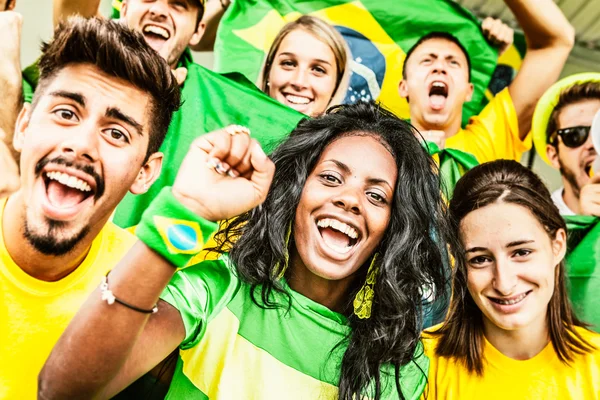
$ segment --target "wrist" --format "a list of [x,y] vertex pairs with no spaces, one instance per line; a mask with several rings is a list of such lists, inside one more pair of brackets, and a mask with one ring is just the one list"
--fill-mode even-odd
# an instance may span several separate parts
[[217,229],[217,224],[200,217],[178,200],[173,193],[170,187],[164,187],[144,213],[141,221],[136,230],[136,236],[150,248],[178,268],[186,266],[192,258],[200,252],[211,235]]
[[172,192],[173,197],[183,206],[192,212],[197,216],[202,219],[209,221],[216,222],[211,213],[203,204],[203,203],[192,197],[186,195],[180,192],[177,188],[173,187]]

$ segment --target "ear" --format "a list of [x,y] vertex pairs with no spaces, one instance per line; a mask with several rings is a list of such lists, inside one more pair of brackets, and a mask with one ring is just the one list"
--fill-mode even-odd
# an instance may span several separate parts
[[130,188],[130,192],[134,194],[142,194],[147,192],[147,191],[160,175],[161,169],[162,169],[163,153],[157,152],[151,155],[140,170],[134,182]]
[[546,154],[552,165],[555,169],[560,169],[560,164],[558,154],[558,148],[552,145],[548,144],[546,146]]
[[22,108],[18,115],[17,120],[15,125],[15,129],[13,137],[13,146],[17,152],[21,153],[25,139],[25,135],[29,125],[31,114],[31,103],[24,103]]
[[552,242],[552,246],[554,257],[554,264],[557,265],[563,260],[566,254],[567,246],[567,235],[564,229],[560,228],[557,232],[553,241]]
[[469,83],[467,91],[466,102],[472,101],[471,100],[473,96],[474,90],[474,85],[471,83]]
[[16,5],[16,0],[12,0],[12,1],[9,0],[9,3],[7,9],[4,11],[10,11],[14,10],[14,9]]
[[206,28],[206,24],[204,22],[200,22],[197,27],[196,31],[192,36],[188,44],[190,46],[194,46],[198,44],[203,35]]
[[402,79],[399,84],[398,92],[399,92],[400,97],[405,98],[406,98],[408,102],[408,90],[407,83],[405,79]]

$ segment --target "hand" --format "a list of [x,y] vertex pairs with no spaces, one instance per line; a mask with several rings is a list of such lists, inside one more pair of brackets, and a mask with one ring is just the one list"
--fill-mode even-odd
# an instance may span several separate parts
[[0,36],[3,40],[0,40],[0,76],[3,80],[10,79],[14,80],[16,79],[20,82],[21,77],[20,58],[20,48],[22,21],[22,15],[13,11],[4,11],[0,13]]
[[0,198],[8,196],[19,189],[20,183],[19,171],[16,163],[9,148],[4,141],[4,131],[0,128],[0,171],[2,171],[0,174]]
[[420,132],[422,136],[426,141],[435,143],[439,148],[441,151],[445,146],[445,133],[444,131],[436,130],[429,130],[425,131]]
[[488,17],[482,22],[481,28],[485,37],[491,45],[498,48],[498,56],[502,55],[513,43],[514,37],[514,30],[500,20]]
[[198,137],[193,143],[180,168],[172,189],[175,197],[183,204],[202,218],[212,221],[224,220],[241,214],[258,206],[265,200],[275,171],[274,163],[266,156],[258,142],[250,137],[247,129],[236,125]]
[[589,183],[585,185],[581,188],[579,201],[580,213],[583,215],[591,215],[600,217],[600,174],[594,176]]
[[179,86],[183,85],[187,76],[187,69],[183,67],[179,67],[178,69],[172,70],[172,72]]

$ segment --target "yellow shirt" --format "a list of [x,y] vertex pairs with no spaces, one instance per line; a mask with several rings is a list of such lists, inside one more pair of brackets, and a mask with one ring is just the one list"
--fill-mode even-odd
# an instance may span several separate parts
[[114,267],[135,241],[134,236],[110,223],[106,225],[94,241],[86,258],[76,270],[66,277],[56,282],[47,282],[36,279],[27,274],[14,263],[6,249],[2,229],[2,216],[6,200],[0,200],[0,399],[35,399],[37,395],[37,376],[54,345],[78,309],[92,291],[97,287],[108,270]]
[[517,114],[507,87],[495,96],[479,115],[471,118],[468,125],[456,134],[446,139],[445,147],[457,149],[474,155],[480,164],[498,159],[513,159],[519,162],[523,153],[531,149],[532,141],[530,133],[523,142],[519,136],[519,128]]
[[596,347],[595,351],[581,355],[575,355],[571,365],[561,362],[550,343],[536,356],[528,360],[516,360],[503,355],[485,339],[484,356],[484,372],[482,377],[469,373],[464,366],[451,359],[435,356],[435,349],[438,339],[425,334],[424,342],[426,355],[430,358],[429,382],[422,398],[452,400],[484,399],[489,400],[589,400],[600,399],[600,334],[576,327],[577,331],[590,343]]

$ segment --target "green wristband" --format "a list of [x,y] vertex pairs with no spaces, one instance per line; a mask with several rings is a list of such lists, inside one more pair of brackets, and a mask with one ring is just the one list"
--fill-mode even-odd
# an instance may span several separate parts
[[158,195],[144,212],[141,221],[136,230],[137,237],[149,247],[158,253],[176,267],[181,268],[187,265],[190,259],[201,251],[205,243],[218,227],[217,223],[211,222],[199,217],[179,202],[173,195],[170,187],[164,187]]

